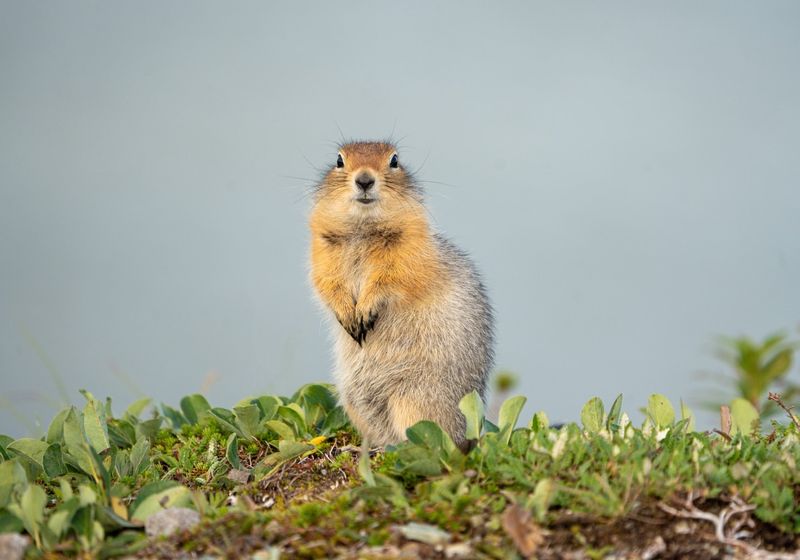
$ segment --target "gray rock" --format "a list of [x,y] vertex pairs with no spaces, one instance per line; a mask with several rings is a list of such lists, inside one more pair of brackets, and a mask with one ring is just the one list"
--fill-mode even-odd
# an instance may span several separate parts
[[468,543],[461,542],[448,545],[444,547],[445,557],[449,559],[466,558],[470,558],[474,556],[472,548]]
[[261,550],[256,552],[251,555],[250,560],[280,560],[281,555],[280,553],[280,549],[276,547],[268,547],[267,549]]
[[4,534],[0,534],[0,559],[7,560],[21,560],[23,557],[26,549],[30,543],[30,538],[26,536],[14,533],[6,533]]
[[228,479],[238,484],[245,484],[250,480],[251,471],[249,470],[231,469],[226,475]]
[[145,523],[145,531],[147,535],[151,537],[158,536],[168,536],[178,531],[182,531],[193,528],[199,523],[201,518],[199,513],[191,509],[178,507],[165,509],[148,517]]
[[406,539],[425,543],[433,546],[445,544],[449,542],[451,538],[450,534],[433,525],[417,523],[412,522],[397,528]]

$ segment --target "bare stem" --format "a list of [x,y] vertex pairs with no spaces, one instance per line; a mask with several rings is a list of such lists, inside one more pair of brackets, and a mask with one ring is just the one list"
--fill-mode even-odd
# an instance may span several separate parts
[[778,406],[784,410],[790,418],[798,430],[800,430],[800,422],[796,416],[791,411],[793,407],[787,407],[782,400],[781,395],[777,393],[769,392],[768,400],[775,402]]

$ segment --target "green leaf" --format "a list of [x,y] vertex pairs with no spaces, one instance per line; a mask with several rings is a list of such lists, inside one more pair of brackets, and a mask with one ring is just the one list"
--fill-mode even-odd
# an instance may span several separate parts
[[533,493],[528,500],[528,507],[533,509],[536,519],[540,522],[544,521],[545,516],[556,494],[556,485],[552,479],[548,478],[543,478],[537,482],[536,486]]
[[407,473],[413,475],[429,477],[441,474],[443,465],[438,454],[430,449],[416,445],[408,445],[402,445],[397,448],[398,461],[402,468],[403,473]]
[[623,395],[619,394],[613,402],[606,421],[606,427],[609,432],[615,431],[618,429],[622,413],[622,407]]
[[465,435],[467,440],[475,440],[479,439],[484,416],[484,405],[477,391],[473,390],[462,398],[459,403],[459,408],[464,415],[466,422],[466,433]]
[[238,439],[236,433],[231,433],[227,439],[226,448],[226,457],[229,462],[234,469],[241,469],[241,463],[238,454]]
[[[97,520],[101,523],[104,528],[110,529],[129,529],[138,528],[140,525],[130,522],[127,518],[127,508],[124,507],[124,504],[119,504],[120,510],[119,512],[115,510],[114,506],[104,505],[95,508]],[[124,514],[125,517],[121,516],[120,513]]]
[[12,495],[23,488],[28,484],[28,480],[25,470],[21,464],[19,459],[12,459],[0,463],[0,511],[10,503]]
[[81,507],[78,497],[73,497],[59,504],[55,512],[51,514],[48,520],[47,525],[56,537],[59,538],[66,534],[70,527],[72,519],[76,511]]
[[108,435],[105,412],[104,408],[97,400],[89,400],[86,405],[83,411],[83,418],[84,432],[89,443],[96,452],[100,453],[108,449],[110,445]]
[[332,386],[323,384],[307,384],[297,391],[291,400],[299,404],[304,408],[308,409],[314,406],[320,406],[324,412],[330,412],[336,405],[336,398],[334,395]]
[[130,451],[123,449],[119,449],[114,455],[112,468],[117,475],[118,478],[124,478],[132,475],[132,467],[130,459]]
[[349,423],[349,419],[341,406],[337,406],[330,412],[326,416],[321,429],[321,433],[326,435],[333,434],[342,429]]
[[529,428],[534,432],[540,431],[549,427],[549,420],[546,413],[544,411],[540,411],[535,413],[531,420]]
[[30,461],[36,465],[43,470],[43,461],[44,455],[49,445],[47,442],[41,440],[29,438],[22,438],[9,444],[8,449],[18,455]]
[[763,366],[762,371],[765,378],[770,382],[784,375],[788,372],[792,365],[793,349],[784,349],[773,357],[768,363]]
[[252,403],[257,405],[261,412],[261,420],[264,421],[273,419],[277,413],[278,408],[283,404],[281,400],[274,396],[261,396],[251,401]]
[[426,420],[421,420],[406,430],[406,436],[411,442],[431,450],[442,459],[449,457],[456,449],[455,445],[449,435],[445,432],[434,422]]
[[191,492],[185,487],[173,481],[163,480],[146,484],[140,491],[136,499],[130,507],[130,516],[133,521],[142,522],[155,513],[169,507],[188,507],[192,504]]
[[688,420],[687,427],[687,432],[693,432],[695,428],[695,417],[693,413],[685,403],[681,400],[680,402],[681,416],[682,419]]
[[279,455],[281,460],[283,461],[297,457],[309,451],[316,450],[315,446],[307,443],[294,441],[281,441],[278,445],[278,453],[272,455]]
[[111,397],[106,397],[105,402],[104,409],[103,407],[105,418],[109,419],[113,418],[112,405],[112,401]]
[[294,430],[289,425],[284,422],[277,420],[270,420],[265,423],[266,427],[274,432],[278,435],[281,440],[287,440],[291,441],[297,439]]
[[87,401],[88,402],[100,402],[96,398],[92,393],[85,389],[79,389],[79,391],[84,397]]
[[246,436],[254,439],[259,432],[260,428],[260,410],[257,405],[251,403],[250,405],[234,407],[233,411],[235,416],[237,425],[244,434]]
[[65,449],[68,453],[76,453],[84,448],[86,442],[83,431],[82,419],[80,418],[80,414],[74,406],[68,409],[63,424],[63,437]]
[[296,403],[289,403],[289,404],[278,407],[278,415],[289,423],[293,425],[298,436],[306,435],[308,432],[308,427],[306,422],[305,411]]
[[81,484],[78,489],[78,498],[81,506],[92,505],[98,502],[97,493],[87,484]]
[[37,546],[41,548],[41,531],[44,520],[44,512],[47,501],[47,497],[45,491],[39,486],[35,484],[30,484],[21,495],[19,503],[14,503],[9,506],[9,510],[20,518],[26,530],[33,538]]
[[211,407],[207,400],[201,394],[194,394],[185,397],[181,400],[180,405],[183,414],[190,424],[197,424],[205,413],[211,409]]
[[313,445],[302,442],[282,440],[278,444],[278,451],[266,456],[259,467],[254,471],[254,477],[256,480],[270,474],[287,461],[309,452],[312,452],[317,448]]
[[731,419],[732,423],[731,428],[731,434],[741,433],[747,435],[754,433],[754,428],[757,428],[760,421],[759,414],[755,408],[748,400],[741,398],[736,398],[730,404]]
[[372,471],[370,461],[370,454],[367,445],[362,445],[359,457],[358,466],[357,465],[358,472],[364,482],[365,482],[366,486],[373,487],[376,485],[375,478]]
[[74,496],[71,485],[69,481],[63,478],[59,480],[59,485],[61,493],[61,497],[64,501],[68,500]]
[[499,433],[500,430],[499,427],[484,417],[483,422],[483,433]]
[[135,428],[137,441],[140,439],[145,438],[152,442],[156,438],[163,420],[162,416],[136,423]]
[[648,416],[656,428],[661,429],[671,426],[675,420],[675,412],[673,407],[669,400],[666,396],[659,394],[652,394],[649,398],[646,411]]
[[50,479],[66,474],[67,471],[63,459],[63,454],[61,446],[59,443],[53,443],[48,446],[42,458],[42,465],[45,473]]
[[132,403],[125,411],[122,417],[133,418],[139,418],[144,410],[149,406],[153,399],[147,398],[141,398]]
[[309,384],[302,387],[291,399],[303,410],[305,430],[310,432],[320,426],[324,422],[326,415],[336,407],[336,398],[334,394],[332,386],[321,384]]
[[225,433],[235,433],[241,437],[246,437],[237,424],[236,419],[232,412],[226,409],[220,407],[216,407],[209,410],[208,414],[215,419]]
[[71,528],[76,534],[81,547],[87,549],[95,548],[104,538],[104,532],[102,526],[95,519],[95,508],[88,507],[84,507],[77,510],[71,522]]
[[24,528],[22,521],[17,516],[6,510],[0,509],[0,535],[6,533],[20,533]]
[[63,423],[63,435],[64,441],[62,447],[64,462],[92,477],[100,483],[101,478],[101,474],[96,467],[95,461],[88,443],[84,435],[83,420],[79,411],[74,407],[70,407]]
[[175,409],[167,405],[163,404],[161,406],[163,414],[167,419],[173,430],[178,431],[184,425],[189,423],[182,413]]
[[585,430],[589,432],[596,433],[603,429],[604,421],[604,406],[602,400],[598,397],[593,397],[585,404],[581,412],[581,421]]
[[12,455],[7,449],[7,445],[15,440],[9,436],[0,435],[0,462],[11,459]]
[[130,451],[131,474],[135,477],[144,472],[149,465],[149,456],[150,444],[147,438],[142,438],[133,445]]
[[49,443],[59,443],[63,442],[63,424],[71,408],[64,408],[51,421],[47,431],[46,440]]
[[516,396],[508,399],[503,403],[499,411],[498,420],[501,432],[500,439],[507,445],[511,439],[511,434],[516,427],[518,419],[527,399],[523,396]]
[[138,420],[132,417],[127,417],[131,420],[120,419],[110,420],[107,425],[109,440],[112,447],[125,448],[132,446],[136,441],[136,431],[134,425],[130,422],[138,423]]
[[771,335],[767,336],[761,345],[761,352],[765,353],[777,346],[786,339],[786,334],[782,332],[778,332]]

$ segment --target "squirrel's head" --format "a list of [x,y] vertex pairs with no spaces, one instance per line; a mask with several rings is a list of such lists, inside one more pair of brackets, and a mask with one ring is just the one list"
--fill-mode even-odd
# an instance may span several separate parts
[[421,191],[415,184],[411,175],[400,162],[396,146],[387,142],[351,142],[340,146],[336,157],[319,186],[317,194],[317,203],[326,203],[330,210],[342,216],[349,216],[356,219],[367,218],[379,219],[383,216],[394,214],[408,208],[410,202],[421,202]]

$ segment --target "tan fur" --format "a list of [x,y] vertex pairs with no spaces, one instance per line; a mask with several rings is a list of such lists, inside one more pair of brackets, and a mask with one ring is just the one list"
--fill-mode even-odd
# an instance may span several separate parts
[[429,419],[436,421],[436,416],[433,410],[427,410],[416,401],[400,395],[391,395],[388,401],[388,405],[390,421],[396,436],[400,439],[404,438],[406,430],[421,420]]
[[[339,324],[333,326],[336,340],[337,374],[341,399],[356,428],[374,444],[395,443],[405,438],[405,429],[422,419],[436,420],[458,442],[463,441],[463,418],[456,405],[461,396],[476,388],[482,396],[486,372],[491,363],[491,311],[470,262],[431,231],[419,190],[403,166],[389,166],[396,147],[386,143],[361,142],[341,146],[344,168],[332,167],[320,185],[310,219],[311,239],[311,280],[322,303],[332,311]],[[354,179],[364,172],[375,179],[375,185],[366,196],[357,186]],[[371,204],[363,204],[357,197],[375,197]]]
[[[436,291],[438,264],[424,208],[421,204],[410,204],[408,198],[386,189],[382,201],[380,225],[382,231],[397,232],[400,238],[398,243],[387,245],[378,237],[353,249],[344,243],[333,244],[324,239],[332,237],[350,238],[363,226],[361,216],[354,217],[348,206],[353,205],[350,185],[341,188],[328,174],[328,179],[335,190],[331,200],[326,199],[317,204],[311,216],[312,248],[312,279],[320,296],[331,308],[340,320],[363,319],[370,311],[395,299],[410,305]],[[363,143],[344,148],[349,175],[354,176],[367,168],[377,174],[388,172],[387,162],[394,150],[392,145]]]
[[362,418],[358,414],[354,407],[347,403],[344,404],[344,409],[347,415],[351,422],[361,434],[368,428],[367,422]]

